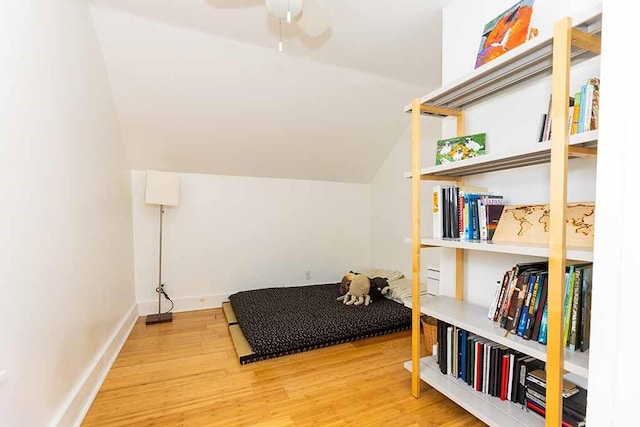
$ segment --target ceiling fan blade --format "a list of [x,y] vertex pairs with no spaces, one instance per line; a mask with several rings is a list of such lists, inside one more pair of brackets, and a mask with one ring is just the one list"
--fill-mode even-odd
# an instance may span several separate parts
[[297,21],[297,23],[301,30],[312,37],[318,37],[330,27],[331,19],[330,13],[323,0],[304,0],[303,13]]
[[302,9],[302,0],[265,0],[265,6],[269,13],[280,19],[286,20],[288,11],[292,12],[291,13],[291,17],[293,18],[297,16],[301,13]]

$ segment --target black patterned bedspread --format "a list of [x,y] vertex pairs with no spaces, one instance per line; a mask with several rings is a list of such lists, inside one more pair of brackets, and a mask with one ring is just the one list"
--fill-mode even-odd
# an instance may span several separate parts
[[239,359],[242,364],[251,362],[356,340],[373,336],[409,329],[411,325],[411,310],[401,304],[386,298],[373,301],[367,306],[348,306],[335,299],[339,296],[339,284],[322,284],[305,286],[260,289],[239,292],[230,296],[230,301],[240,327],[255,354]]

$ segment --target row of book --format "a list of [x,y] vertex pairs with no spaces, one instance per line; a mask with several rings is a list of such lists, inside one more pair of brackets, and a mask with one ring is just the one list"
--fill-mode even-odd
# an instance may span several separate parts
[[525,404],[526,392],[525,385],[526,373],[538,369],[544,369],[544,362],[469,332],[438,319],[437,329],[438,347],[436,359],[442,373],[458,378],[477,391],[505,400],[509,400],[516,403]]
[[[518,264],[504,274],[502,281],[498,282],[488,314],[488,318],[498,323],[500,327],[527,340],[535,340],[542,344],[547,343],[548,279],[548,262],[535,262]],[[567,264],[565,276],[563,320],[564,324],[564,345],[573,351],[587,351],[589,347],[592,280],[592,263]]]
[[[589,79],[585,84],[581,85],[580,91],[576,92],[573,96],[569,98],[569,111],[568,130],[569,134],[575,134],[598,129],[599,103],[599,90],[600,82],[599,78],[594,77]],[[551,96],[547,113],[542,114],[538,131],[538,142],[551,140]]]
[[502,195],[494,195],[481,188],[459,187],[455,185],[435,185],[433,189],[433,238],[453,238],[463,240],[491,240],[495,231],[504,207],[504,200]]
[[[586,425],[586,414],[587,390],[565,379],[564,378],[562,388],[562,427],[582,427]],[[525,380],[525,404],[527,409],[544,417],[546,412],[546,374],[544,370],[539,369],[527,372]]]
[[[442,321],[438,319],[437,326],[438,351],[435,357],[442,374],[449,375],[465,383],[476,391],[504,400],[519,404],[544,417],[546,406],[546,392],[545,365],[542,361]],[[586,411],[586,390],[565,379],[563,383],[563,427],[581,427],[585,425]]]

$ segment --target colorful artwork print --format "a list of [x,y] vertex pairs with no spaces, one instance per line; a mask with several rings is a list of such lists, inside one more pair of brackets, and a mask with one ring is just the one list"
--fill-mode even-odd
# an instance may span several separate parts
[[486,144],[486,133],[477,134],[440,140],[437,141],[436,165],[451,163],[485,154]]
[[531,18],[533,11],[533,4],[535,0],[522,0],[517,3],[485,25],[482,35],[481,41],[476,61],[475,68],[483,65],[518,46],[524,43],[529,37],[529,29]]

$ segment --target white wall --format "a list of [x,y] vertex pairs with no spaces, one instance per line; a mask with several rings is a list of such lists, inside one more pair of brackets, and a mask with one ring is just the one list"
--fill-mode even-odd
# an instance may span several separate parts
[[638,362],[636,345],[638,304],[636,296],[639,282],[637,269],[639,252],[635,233],[629,231],[637,227],[638,200],[635,196],[640,174],[637,157],[637,125],[634,120],[640,111],[637,100],[640,95],[634,68],[629,66],[629,54],[619,46],[635,45],[640,41],[638,35],[628,30],[634,27],[640,9],[637,3],[606,1],[603,7],[602,66],[601,107],[598,155],[598,178],[595,247],[594,280],[592,316],[599,321],[592,321],[590,355],[588,424],[592,426],[624,426],[637,417],[637,398],[640,394],[640,374],[636,366]]
[[0,170],[3,206],[0,210],[0,314],[0,371],[7,369],[7,375],[0,384],[0,425],[11,427],[59,425],[66,426],[78,423],[103,372],[93,368],[107,367],[106,351],[132,312],[134,301],[130,179],[109,84],[87,4],[82,0],[55,2],[24,0],[17,2],[2,2],[0,14],[2,65],[0,69]]
[[[166,291],[176,304],[175,311],[181,311],[220,306],[230,294],[242,290],[266,287],[338,282],[347,271],[367,266],[370,258],[370,185],[314,181],[191,174],[181,174],[180,205],[176,208],[165,208],[163,246],[163,279]],[[132,171],[136,291],[140,314],[148,314],[157,311],[158,250],[159,206],[144,205],[145,171]],[[311,271],[311,280],[306,280],[306,271]]]
[[[547,112],[551,85],[550,78],[532,81],[499,97],[481,103],[466,110],[467,134],[487,132],[487,153],[497,153],[517,147],[536,145],[536,131],[541,113]],[[481,34],[484,24],[516,2],[512,0],[488,1],[456,0],[443,10],[443,80],[445,84],[458,79],[473,71]],[[549,199],[549,165],[540,165],[520,169],[472,176],[466,179],[466,184],[484,186],[498,194],[504,194],[507,204],[532,203],[547,203]],[[471,251],[464,254],[470,268],[465,268],[465,284],[473,280],[474,286],[465,286],[464,298],[477,304],[489,306],[497,280],[516,263],[532,259],[520,256],[499,256]],[[570,13],[577,15],[591,11],[598,3],[591,0],[580,2],[549,0],[536,0],[531,24],[540,30],[540,37],[551,36],[554,22]],[[568,181],[568,201],[595,201],[595,185],[585,183],[595,183],[595,159],[578,159],[571,160]],[[440,290],[443,294],[454,295],[454,250],[442,249]],[[570,93],[575,93],[588,77],[599,75],[600,58],[596,58],[572,68]],[[454,136],[455,128],[450,121],[443,123],[443,137]]]
[[[412,216],[411,179],[405,178],[403,174],[411,171],[411,126],[409,125],[376,173],[371,183],[371,209],[372,213],[371,232],[371,265],[403,271],[409,279],[412,273],[412,259],[411,244],[404,241],[405,237],[411,237],[412,229]],[[435,163],[435,141],[440,138],[441,124],[439,119],[428,117],[421,117],[421,164],[427,166]],[[432,214],[430,201],[431,189],[427,183],[421,187],[421,235],[432,235]],[[426,282],[426,270],[428,266],[439,267],[440,257],[440,248],[421,250],[421,279]],[[412,117],[407,113],[406,119],[409,124]]]

